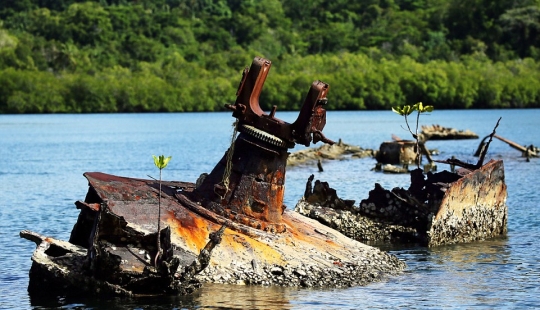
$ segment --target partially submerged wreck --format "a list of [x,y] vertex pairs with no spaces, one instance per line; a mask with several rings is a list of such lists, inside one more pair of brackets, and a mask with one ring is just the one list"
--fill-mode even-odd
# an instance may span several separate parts
[[419,135],[419,139],[424,142],[430,140],[451,140],[474,139],[478,139],[479,137],[477,134],[468,129],[464,130],[460,130],[452,128],[442,126],[437,124],[429,125],[425,125],[421,126],[421,132]]
[[[377,183],[367,199],[362,200],[358,206],[354,206],[354,201],[343,200],[337,196],[337,192],[324,182],[317,181],[312,185],[313,178],[309,178],[304,196],[295,207],[296,211],[335,229],[356,240],[372,242],[388,241],[395,242],[415,242],[429,246],[481,240],[505,234],[507,230],[507,207],[506,203],[507,193],[504,178],[504,168],[502,160],[492,160],[484,165],[483,162],[491,139],[483,147],[478,163],[474,165],[451,159],[439,162],[460,167],[456,172],[443,171],[438,173],[428,172],[424,175],[421,169],[411,170],[411,183],[408,189],[398,188],[386,190]],[[495,129],[491,135],[491,138],[495,135]]]
[[[406,265],[394,256],[349,238],[318,222],[285,208],[283,199],[288,150],[298,144],[309,146],[311,142],[334,143],[321,134],[326,122],[325,106],[329,85],[320,81],[313,82],[295,123],[287,123],[275,117],[276,107],[267,115],[259,106],[259,96],[271,65],[270,61],[258,57],[244,71],[235,104],[227,105],[237,120],[231,145],[221,160],[209,174],[202,174],[197,182],[163,182],[163,192],[158,191],[157,181],[120,177],[97,172],[84,173],[90,185],[85,200],[75,203],[81,211],[68,243],[25,231],[21,232],[22,237],[35,241],[38,246],[33,257],[33,265],[30,275],[31,281],[40,284],[55,282],[62,286],[81,283],[71,283],[71,275],[78,274],[90,293],[105,290],[113,294],[130,295],[137,293],[185,293],[195,286],[187,285],[194,280],[206,282],[295,286],[326,286],[339,287],[365,284],[402,271]],[[156,253],[157,207],[160,194],[161,220],[168,228],[161,233],[164,257],[160,264],[153,268],[152,259]]]
[[309,148],[295,152],[290,154],[287,160],[287,166],[295,166],[309,164],[323,160],[340,160],[350,158],[356,158],[373,157],[376,155],[376,151],[370,149],[366,149],[346,143],[340,139],[337,143],[331,144],[323,144],[322,146],[315,148]]

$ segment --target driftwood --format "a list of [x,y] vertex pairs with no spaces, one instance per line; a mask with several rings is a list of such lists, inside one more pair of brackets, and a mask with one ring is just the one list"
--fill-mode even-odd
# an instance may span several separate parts
[[502,117],[498,119],[498,120],[492,132],[489,136],[489,140],[484,144],[480,144],[482,145],[481,150],[479,153],[479,158],[477,164],[472,164],[466,163],[454,158],[451,158],[443,161],[439,160],[435,160],[435,162],[444,163],[454,166],[458,166],[470,170],[474,170],[478,169],[483,166],[484,161],[490,144],[492,140],[496,133],[496,130],[499,125],[500,121]]

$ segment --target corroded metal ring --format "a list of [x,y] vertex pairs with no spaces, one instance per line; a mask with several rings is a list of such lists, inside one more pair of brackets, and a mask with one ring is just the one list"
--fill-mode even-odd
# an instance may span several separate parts
[[286,143],[281,139],[277,137],[266,132],[256,128],[254,126],[243,124],[245,125],[242,125],[243,130],[242,131],[252,136],[270,144],[280,147],[287,147]]

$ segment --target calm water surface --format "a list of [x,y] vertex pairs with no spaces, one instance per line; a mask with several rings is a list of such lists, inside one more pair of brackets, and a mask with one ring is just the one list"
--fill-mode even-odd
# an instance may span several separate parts
[[[194,182],[202,172],[209,172],[225,152],[230,143],[233,119],[229,113],[194,113],[190,114],[104,114],[82,115],[0,115],[0,245],[0,309],[55,308],[77,309],[92,308],[146,309],[150,308],[273,309],[444,308],[540,308],[540,266],[538,237],[540,233],[540,182],[540,160],[536,158],[527,163],[516,150],[497,140],[492,143],[487,158],[504,159],[508,191],[509,221],[508,236],[487,241],[429,249],[412,245],[401,247],[380,246],[407,262],[408,268],[403,275],[363,287],[324,290],[247,286],[206,285],[194,295],[154,299],[119,300],[73,299],[59,296],[48,299],[32,299],[27,295],[28,276],[34,244],[18,237],[21,230],[28,229],[67,240],[78,214],[73,202],[84,199],[88,185],[82,174],[88,171],[99,171],[123,176],[143,178],[157,175],[151,155],[173,155],[172,161],[164,171],[164,179]],[[325,171],[320,174],[314,166],[292,167],[287,172],[285,203],[291,209],[303,193],[305,182],[312,172],[319,179],[330,183],[342,198],[360,200],[366,198],[375,181],[387,188],[408,186],[408,175],[387,175],[370,171],[376,161],[368,159],[323,162]],[[490,134],[498,118],[502,118],[497,134],[524,145],[540,145],[540,110],[502,110],[474,111],[438,111],[421,117],[421,124],[438,124],[448,127],[472,130],[482,137]],[[390,139],[392,133],[409,139],[400,117],[391,112],[328,112],[325,133],[327,137],[367,148],[378,148],[381,142]],[[470,162],[477,162],[473,155],[480,140],[430,141],[427,148],[440,150],[439,160],[454,156]],[[278,112],[276,116],[292,123],[298,113]]]

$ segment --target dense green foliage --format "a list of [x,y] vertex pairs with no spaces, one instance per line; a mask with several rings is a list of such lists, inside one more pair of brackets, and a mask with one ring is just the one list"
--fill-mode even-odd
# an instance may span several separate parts
[[242,70],[256,55],[271,59],[274,64],[263,91],[261,101],[265,109],[275,104],[281,109],[298,109],[312,81],[318,78],[330,84],[330,109],[383,109],[421,101],[438,109],[455,108],[489,108],[540,107],[540,0],[407,0],[333,1],[311,0],[103,0],[88,1],[68,0],[1,0],[0,5],[0,113],[128,112],[143,111],[214,111],[233,101]]

